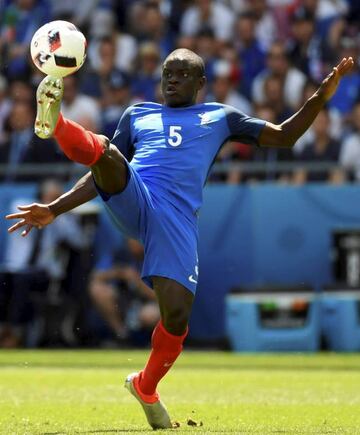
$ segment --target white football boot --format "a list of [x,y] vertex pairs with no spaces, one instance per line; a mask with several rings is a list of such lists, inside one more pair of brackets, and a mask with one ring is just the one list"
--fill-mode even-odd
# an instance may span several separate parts
[[35,134],[42,139],[46,139],[52,136],[57,123],[60,110],[61,102],[63,95],[64,86],[62,78],[55,78],[51,76],[46,76],[39,85],[36,92],[37,108],[37,112],[34,129]]
[[160,400],[160,399],[154,403],[150,403],[144,402],[138,394],[133,384],[134,378],[138,376],[138,373],[132,373],[127,376],[125,382],[125,386],[130,392],[140,403],[145,413],[148,422],[153,429],[160,429],[173,428],[169,415],[165,406]]

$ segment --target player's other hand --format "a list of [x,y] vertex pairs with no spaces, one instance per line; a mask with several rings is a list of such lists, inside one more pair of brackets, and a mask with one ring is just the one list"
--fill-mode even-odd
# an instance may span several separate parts
[[334,94],[342,77],[350,71],[353,67],[354,61],[352,57],[343,58],[339,64],[333,68],[332,72],[324,79],[317,93],[327,102]]
[[27,236],[33,227],[40,229],[49,224],[53,221],[56,217],[50,209],[48,205],[35,203],[28,205],[20,206],[16,207],[21,211],[16,213],[10,214],[6,216],[6,219],[21,219],[9,228],[8,227],[8,232],[11,233],[21,228],[25,227],[21,234],[23,237]]

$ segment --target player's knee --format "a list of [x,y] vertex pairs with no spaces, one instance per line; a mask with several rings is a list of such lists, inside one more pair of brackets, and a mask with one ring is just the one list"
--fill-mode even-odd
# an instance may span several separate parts
[[128,178],[128,169],[125,157],[121,153],[114,144],[109,144],[101,158],[91,168],[95,181],[102,191],[110,194],[114,194],[123,191],[127,184]]
[[93,166],[97,166],[101,167],[108,164],[107,159],[112,166],[115,163],[117,165],[124,165],[125,158],[116,146],[110,143],[110,140],[106,136],[102,135],[96,135],[99,144],[103,149],[103,155]]
[[107,152],[108,149],[109,151],[110,145],[110,139],[103,135],[99,135],[97,134],[96,136],[102,148]]
[[104,148],[104,158],[110,158],[112,162],[118,165],[120,165],[118,164],[124,165],[126,160],[124,156],[117,147],[113,144],[111,144],[109,140],[104,136],[103,135],[104,140],[102,141],[102,145]]
[[162,322],[166,330],[172,334],[177,335],[182,335],[185,331],[187,327],[189,320],[189,313],[187,309],[182,308],[172,308],[167,310],[163,313]]

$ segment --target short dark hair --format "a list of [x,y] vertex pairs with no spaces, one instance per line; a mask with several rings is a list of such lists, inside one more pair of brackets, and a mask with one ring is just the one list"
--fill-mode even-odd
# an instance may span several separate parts
[[164,65],[167,61],[176,59],[181,60],[185,60],[189,62],[192,66],[196,68],[200,77],[204,76],[205,74],[205,67],[203,59],[194,52],[188,49],[184,48],[179,48],[170,53],[167,57],[164,62]]

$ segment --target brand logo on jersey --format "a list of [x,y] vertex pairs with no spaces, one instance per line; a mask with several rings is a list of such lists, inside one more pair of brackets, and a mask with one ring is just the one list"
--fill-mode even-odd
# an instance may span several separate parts
[[200,122],[200,126],[206,126],[211,122],[211,118],[209,114],[210,113],[205,112],[198,115],[199,116],[201,121]]
[[190,275],[188,278],[189,281],[193,283],[197,284],[197,280],[195,279],[193,275]]
[[188,280],[193,283],[197,284],[198,280],[197,282],[198,270],[198,266],[195,266],[195,277],[192,273],[188,278]]

